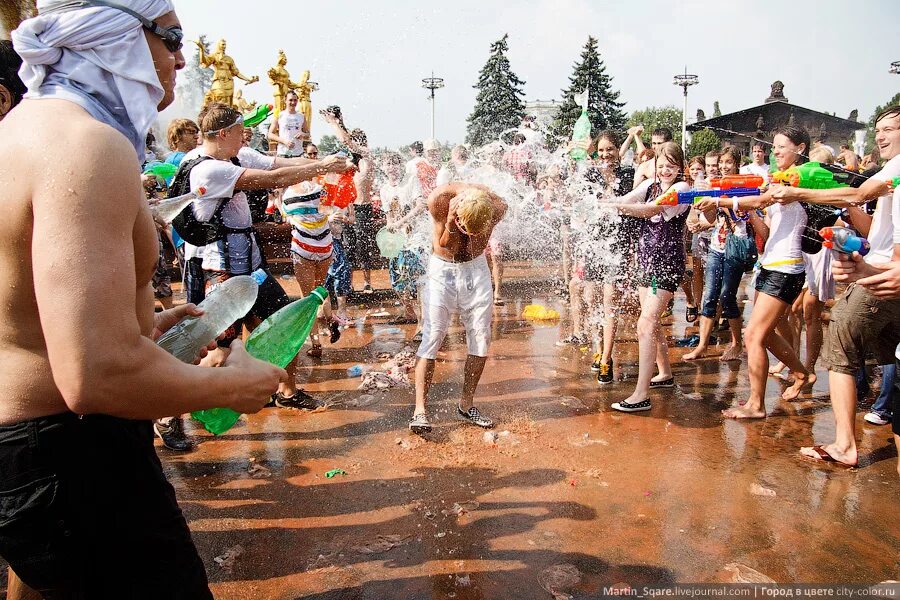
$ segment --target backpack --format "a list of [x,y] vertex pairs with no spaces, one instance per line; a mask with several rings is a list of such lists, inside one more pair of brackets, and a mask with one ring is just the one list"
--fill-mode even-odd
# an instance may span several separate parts
[[[209,221],[200,221],[195,216],[192,203],[185,207],[172,221],[172,226],[179,236],[187,242],[195,246],[201,247],[224,238],[226,233],[226,229],[222,222],[221,214],[225,205],[230,199],[226,198],[220,200],[212,216]],[[183,161],[169,186],[168,197],[173,198],[190,192],[190,170],[201,162],[212,159],[206,156],[201,156],[186,162]]]

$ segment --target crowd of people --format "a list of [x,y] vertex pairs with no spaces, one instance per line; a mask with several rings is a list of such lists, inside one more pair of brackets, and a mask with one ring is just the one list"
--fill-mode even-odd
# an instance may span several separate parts
[[[59,597],[210,597],[205,571],[152,443],[154,433],[175,451],[192,448],[179,415],[216,406],[252,414],[267,406],[306,410],[318,408],[317,400],[297,386],[303,371],[298,357],[284,370],[251,358],[240,338],[291,301],[269,267],[255,224],[272,218],[290,225],[293,274],[303,295],[326,285],[337,303],[324,302],[306,354],[322,359],[322,337],[335,344],[348,324],[353,269],[363,271],[361,295],[373,293],[372,272],[383,265],[375,232],[381,229],[406,241],[387,264],[401,310],[394,322],[416,325],[415,405],[408,426],[417,435],[431,432],[428,403],[435,361],[456,312],[465,330],[467,355],[456,417],[481,428],[495,425],[473,402],[487,360],[495,307],[503,306],[503,262],[513,238],[498,232],[511,214],[538,210],[558,231],[562,284],[573,323],[559,344],[594,347],[591,368],[599,385],[616,385],[616,332],[637,312],[638,376],[633,393],[610,408],[628,413],[652,410],[652,391],[676,387],[671,350],[661,327],[680,289],[686,296],[686,322],[699,325],[697,334],[678,341],[688,362],[713,358],[714,336],[731,337],[720,361],[748,360],[750,396],[722,413],[732,419],[764,418],[766,379],[789,370],[782,400],[793,401],[811,388],[821,353],[837,425],[835,442],[800,450],[812,459],[850,467],[858,465],[855,418],[859,388],[867,384],[866,359],[872,354],[883,373],[882,391],[865,421],[892,427],[899,447],[895,353],[900,353],[900,199],[890,182],[900,176],[900,107],[890,107],[875,117],[876,160],[811,142],[808,132],[793,125],[778,127],[770,140],[754,140],[749,158],[733,145],[688,158],[666,128],[654,129],[645,148],[639,125],[624,133],[605,131],[554,152],[536,146],[530,119],[506,141],[488,148],[453,147],[447,162],[437,141],[415,142],[401,152],[373,152],[364,131],[347,128],[336,106],[321,112],[346,150],[321,158],[295,94],[286,94],[286,109],[264,130],[275,151],[252,147],[261,133],[245,127],[238,109],[210,101],[194,119],[175,119],[166,127],[166,150],[148,133],[174,95],[176,72],[184,67],[181,25],[169,0],[87,1],[76,3],[38,2],[40,16],[24,21],[0,51],[0,166],[8,205],[0,291],[5,319],[0,418],[0,555],[11,564],[11,591]],[[230,278],[253,273],[260,287],[252,309],[188,366],[152,342],[187,316],[197,316],[207,292]],[[656,202],[667,194],[709,189],[716,177],[745,175],[763,178],[806,162],[835,163],[860,176],[856,186],[819,190],[770,184],[754,195],[669,205]],[[816,228],[837,223],[853,229],[870,242],[866,256],[824,249]],[[155,202],[188,193],[197,194],[178,228],[150,216]],[[337,180],[352,176],[352,201],[341,206],[334,197]],[[173,306],[172,265],[177,264],[187,303]],[[157,162],[178,167],[169,178],[151,173]],[[744,288],[754,297],[749,316],[738,299]],[[821,313],[833,300],[826,334]],[[571,149],[582,149],[589,157],[573,161]],[[769,352],[781,362],[770,369]]]

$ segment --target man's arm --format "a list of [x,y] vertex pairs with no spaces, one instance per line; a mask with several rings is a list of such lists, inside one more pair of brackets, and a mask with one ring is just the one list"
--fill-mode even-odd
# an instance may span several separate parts
[[291,140],[286,140],[279,135],[279,130],[278,119],[274,119],[270,126],[266,136],[268,140],[288,147],[293,149],[295,142]]
[[[35,294],[53,378],[69,409],[79,414],[99,413],[134,419],[152,418],[226,405],[244,412],[256,412],[284,375],[282,370],[252,359],[243,351],[243,360],[216,370],[183,364],[144,336],[137,311],[137,272],[144,272],[149,280],[153,256],[135,256],[135,239],[152,239],[153,231],[140,190],[137,165],[131,145],[118,134],[87,128],[83,139],[93,140],[82,146],[77,154],[64,154],[57,148],[49,152],[46,171],[35,173],[42,181],[33,198],[34,211],[42,216],[34,221],[32,244]],[[69,165],[67,178],[57,177],[52,170],[63,164]],[[145,327],[153,322],[149,307]],[[143,249],[152,254],[153,248],[147,244]],[[61,209],[60,199],[65,199],[65,208]]]
[[282,188],[302,182],[327,173],[342,173],[352,167],[352,163],[347,159],[335,156],[331,156],[321,161],[313,161],[307,164],[278,168],[271,170],[245,169],[238,179],[235,185],[235,190],[252,190]]
[[861,204],[880,197],[886,194],[891,190],[887,181],[875,177],[871,177],[858,188],[846,187],[827,189],[808,189],[779,185],[772,185],[769,189],[773,199],[783,204],[799,201],[804,202],[842,207]]

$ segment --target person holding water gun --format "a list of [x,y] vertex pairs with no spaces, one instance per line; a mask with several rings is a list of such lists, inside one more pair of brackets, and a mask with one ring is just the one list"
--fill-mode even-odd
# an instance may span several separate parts
[[[732,337],[732,344],[720,357],[721,361],[740,360],[743,350],[741,311],[737,303],[737,294],[746,265],[726,252],[728,237],[735,236],[753,242],[752,228],[749,232],[745,212],[733,212],[728,209],[719,209],[716,214],[706,266],[706,277],[701,312],[699,345],[691,352],[684,355],[684,360],[693,360],[702,357],[708,348],[711,335],[715,322],[717,310],[721,309],[722,315],[728,322]],[[736,147],[728,145],[722,149],[719,158],[719,167],[723,178],[736,175],[742,157],[741,153]],[[756,179],[748,180],[752,183],[757,183]],[[753,174],[747,178],[757,178]],[[705,215],[701,215],[701,219],[705,219]]]
[[[660,319],[685,275],[684,231],[690,205],[663,206],[655,203],[660,195],[673,189],[677,192],[687,191],[689,185],[683,181],[684,157],[680,146],[672,142],[665,142],[657,151],[655,178],[646,181],[619,199],[620,203],[597,204],[601,208],[613,208],[624,214],[642,218],[638,246],[638,270],[637,281],[641,306],[641,313],[637,326],[639,346],[639,373],[635,391],[627,398],[610,406],[614,409],[623,412],[647,411],[651,409],[650,393],[651,389],[675,387],[675,383],[671,368],[666,341],[660,326]],[[653,375],[654,361],[659,372]]]
[[[782,206],[796,206],[798,201],[835,206],[849,206],[848,214],[851,225],[867,238],[871,249],[865,256],[838,254],[834,257],[833,272],[837,282],[853,284],[836,301],[831,313],[831,321],[822,354],[829,371],[829,390],[836,423],[835,441],[829,444],[801,448],[801,453],[813,459],[845,466],[855,466],[858,462],[855,426],[857,393],[854,378],[867,350],[875,353],[878,364],[885,366],[894,364],[894,351],[900,339],[900,300],[885,293],[886,284],[900,259],[900,198],[896,190],[891,191],[896,177],[900,177],[900,105],[884,109],[875,119],[875,143],[881,155],[887,162],[882,169],[858,187],[833,187],[829,189],[805,189],[801,187],[782,186],[773,188],[772,197]],[[891,410],[887,403],[878,402],[864,418],[871,424],[886,424]],[[856,207],[877,197],[876,212],[870,217]],[[897,415],[893,413],[894,433],[898,434]]]
[[[782,394],[785,399],[795,399],[802,388],[814,382],[815,378],[801,362],[784,332],[776,328],[800,294],[805,280],[805,270],[801,247],[801,238],[807,222],[806,211],[798,204],[775,204],[769,191],[754,196],[702,199],[697,208],[704,211],[712,208],[729,207],[734,211],[749,211],[752,227],[767,242],[759,260],[761,267],[754,286],[758,293],[747,329],[745,342],[747,346],[751,393],[745,404],[736,404],[721,412],[725,417],[739,419],[766,417],[764,399],[769,363],[768,350],[789,367],[794,378],[792,385]],[[774,130],[773,151],[778,168],[782,171],[802,162],[811,145],[807,130],[794,126],[784,126]],[[754,211],[769,206],[764,222]]]

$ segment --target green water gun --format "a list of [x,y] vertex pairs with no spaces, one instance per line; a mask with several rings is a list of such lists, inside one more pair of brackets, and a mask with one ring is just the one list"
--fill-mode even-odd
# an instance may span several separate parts
[[171,180],[177,172],[178,166],[170,163],[159,162],[155,162],[146,167],[142,174],[147,175],[152,175],[166,182]]
[[246,127],[255,127],[267,119],[273,110],[273,105],[269,104],[262,104],[252,111],[243,115],[243,125]]
[[829,168],[817,162],[809,162],[793,166],[784,171],[778,171],[772,174],[772,182],[805,189],[829,189],[847,187],[852,184],[854,178],[858,176],[848,171],[836,168]]

